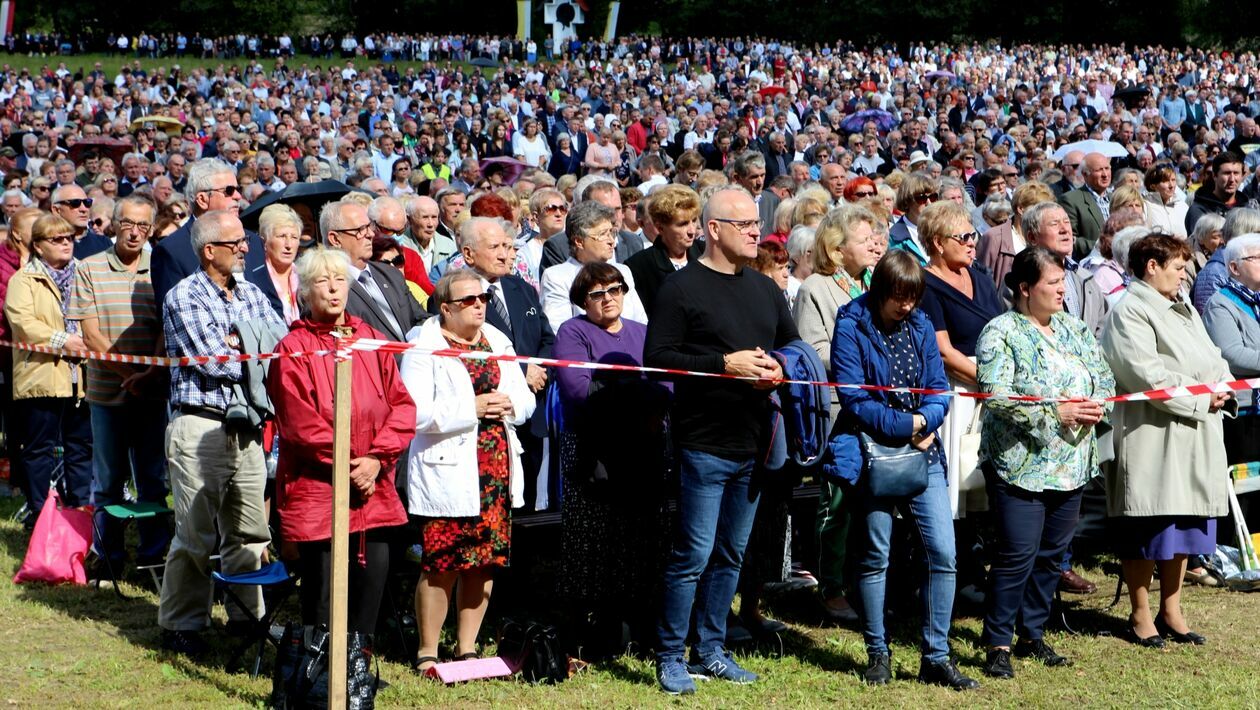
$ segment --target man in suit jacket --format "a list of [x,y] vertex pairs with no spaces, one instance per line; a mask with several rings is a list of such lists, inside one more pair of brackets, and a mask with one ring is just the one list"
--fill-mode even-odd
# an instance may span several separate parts
[[[545,316],[537,291],[518,277],[510,274],[514,266],[510,250],[513,240],[502,228],[498,221],[487,218],[472,218],[461,228],[461,250],[467,266],[481,276],[483,287],[492,296],[486,311],[486,322],[508,335],[517,354],[525,356],[551,357],[554,340],[554,334]],[[525,496],[528,505],[544,509],[549,502],[547,479],[542,478],[541,466],[547,431],[545,396],[548,373],[544,368],[530,364],[523,366],[527,383],[536,394],[539,401],[529,426],[516,429],[524,451],[522,461],[526,471]]]
[[1082,259],[1091,252],[1101,233],[1110,209],[1104,206],[1110,201],[1111,167],[1108,158],[1100,153],[1091,153],[1085,156],[1083,172],[1084,184],[1080,189],[1065,193],[1058,200],[1069,220],[1075,238],[1074,259]]
[[731,171],[731,176],[735,182],[746,189],[752,195],[758,206],[759,219],[761,220],[761,234],[763,238],[774,230],[774,216],[780,201],[778,196],[772,192],[764,189],[767,177],[766,158],[761,152],[749,150],[734,158]]
[[371,242],[376,233],[364,207],[356,203],[334,202],[325,206],[321,212],[320,227],[324,242],[328,248],[338,249],[348,254],[351,264],[349,276],[352,281],[347,304],[347,312],[363,320],[392,341],[405,341],[408,332],[428,316],[411,294],[400,271],[391,265],[370,261],[372,250]]
[[[163,303],[166,295],[177,283],[201,269],[199,258],[193,249],[191,239],[191,226],[196,217],[209,211],[224,210],[237,213],[241,196],[235,174],[224,162],[214,159],[202,159],[189,166],[186,194],[193,213],[185,225],[156,244],[152,249],[151,268],[153,286],[156,302]],[[266,267],[265,254],[261,238],[254,232],[246,230],[248,249],[245,255],[245,279],[262,290],[277,313],[283,315],[283,306]]]

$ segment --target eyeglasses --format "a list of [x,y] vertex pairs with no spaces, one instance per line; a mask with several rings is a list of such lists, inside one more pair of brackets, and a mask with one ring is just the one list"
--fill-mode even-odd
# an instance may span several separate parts
[[104,183],[115,183],[118,181],[114,178],[106,178],[101,181]]
[[565,204],[551,204],[543,206],[543,211],[553,213],[559,213],[563,214],[568,212],[568,206]]
[[91,208],[93,204],[93,198],[73,198],[59,201],[53,204],[67,206],[73,209],[79,209],[84,207]]
[[1247,256],[1237,258],[1237,261],[1252,262],[1260,259],[1260,254],[1255,254]]
[[152,228],[153,224],[146,222],[137,222],[127,219],[123,219],[118,222],[119,228],[123,231],[130,231],[134,230],[146,235]]
[[170,214],[175,219],[184,219],[187,215],[182,211],[172,210]]
[[926,204],[936,202],[939,198],[939,193],[935,192],[931,192],[927,193],[921,193],[914,196],[913,199],[920,204]]
[[356,239],[370,238],[373,223],[369,222],[355,227],[339,229],[328,229],[329,233],[338,233],[345,234]]
[[43,191],[47,191],[51,189],[50,186],[44,185],[37,185],[31,187],[32,191],[39,190]]
[[874,191],[861,191],[853,193],[856,199],[863,199],[876,196],[878,192]]
[[59,236],[46,237],[34,240],[37,242],[50,242],[56,245],[63,245],[71,243],[74,241],[73,235],[57,235]]
[[399,254],[384,262],[400,268],[405,267],[405,257],[403,254]]
[[405,226],[397,229],[393,229],[386,227],[380,223],[374,221],[373,224],[378,234],[386,236],[397,237],[403,235],[406,230]]
[[210,241],[207,245],[228,247],[233,251],[240,251],[248,242],[248,237],[241,237],[241,238],[234,240]]
[[590,301],[601,302],[607,298],[619,296],[623,295],[628,291],[628,287],[621,285],[615,285],[605,289],[588,292],[587,297]]
[[457,299],[452,299],[449,303],[453,305],[457,304],[465,308],[473,307],[475,303],[487,304],[491,296],[486,292],[481,293]]
[[750,220],[742,220],[712,217],[713,221],[730,224],[735,227],[737,231],[744,232],[754,229],[760,230],[763,224],[762,220],[758,219]]
[[973,231],[968,233],[944,235],[950,239],[958,242],[961,244],[970,244],[978,242],[981,233]]
[[241,194],[239,186],[233,185],[228,185],[228,186],[217,188],[210,188],[199,191],[202,192],[221,192],[225,197],[230,198]]

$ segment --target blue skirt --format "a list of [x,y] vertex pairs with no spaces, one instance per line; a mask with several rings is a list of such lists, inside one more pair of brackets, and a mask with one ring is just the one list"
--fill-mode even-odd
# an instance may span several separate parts
[[1211,555],[1215,552],[1217,520],[1213,518],[1185,516],[1160,516],[1156,517],[1127,517],[1118,519],[1121,544],[1118,552],[1121,559],[1135,559],[1157,561],[1167,561],[1178,555]]

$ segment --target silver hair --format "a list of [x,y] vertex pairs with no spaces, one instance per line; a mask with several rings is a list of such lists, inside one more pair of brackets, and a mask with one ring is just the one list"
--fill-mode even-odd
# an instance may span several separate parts
[[200,258],[206,245],[215,240],[222,233],[223,222],[229,219],[238,219],[235,214],[226,210],[213,210],[205,213],[193,222],[190,232],[190,239],[194,253]]
[[1052,210],[1057,209],[1063,212],[1063,207],[1056,202],[1051,201],[1036,204],[1029,207],[1022,214],[1020,227],[1022,233],[1026,238],[1040,233],[1041,225],[1046,213]]
[[15,188],[4,191],[2,195],[0,195],[0,201],[15,197],[21,200],[23,206],[29,204],[29,200],[26,195],[22,190]]
[[615,215],[614,210],[592,200],[587,200],[574,206],[568,215],[565,228],[566,239],[571,245],[577,240],[586,238],[594,226],[602,222],[613,222]]
[[1195,226],[1188,239],[1188,240],[1193,251],[1202,251],[1203,242],[1207,240],[1213,232],[1217,232],[1222,231],[1225,223],[1225,218],[1215,213],[1206,213],[1200,217]]
[[990,195],[984,202],[981,207],[982,216],[988,224],[997,225],[1001,224],[1012,218],[1013,213],[1013,209],[1010,201],[1000,195]]
[[341,216],[341,211],[352,205],[359,206],[358,203],[343,201],[333,201],[325,204],[321,209],[319,215],[319,230],[320,242],[326,246],[328,243],[328,236],[332,223]]
[[1240,234],[1229,241],[1229,242],[1224,248],[1224,259],[1227,264],[1236,262],[1245,256],[1260,252],[1260,233],[1253,233]]
[[1224,224],[1221,230],[1223,240],[1227,243],[1236,235],[1260,232],[1260,210],[1249,208],[1237,208],[1230,211],[1226,217]]
[[394,197],[382,196],[374,199],[368,209],[368,218],[374,222],[377,222],[388,207],[395,206],[406,213],[402,203]]
[[1150,229],[1143,225],[1135,225],[1119,230],[1112,238],[1111,247],[1113,260],[1127,273],[1131,273],[1128,268],[1129,250],[1133,243],[1151,233]]
[[814,247],[816,239],[816,229],[802,224],[793,228],[786,241],[785,248],[793,265],[801,263],[808,258],[810,250]]
[[308,299],[312,288],[314,280],[322,276],[341,276],[349,278],[351,262],[348,255],[344,251],[320,247],[307,250],[295,263],[295,267],[299,282],[299,295],[304,301]]
[[757,167],[765,168],[765,157],[760,152],[752,150],[748,150],[735,158],[730,167],[730,173],[734,176],[744,176],[748,175],[752,168]]
[[457,247],[461,249],[465,246],[475,248],[479,245],[483,228],[490,225],[496,225],[503,229],[505,235],[510,237],[514,234],[512,229],[504,219],[493,217],[471,217],[463,222],[456,235]]
[[197,195],[214,189],[214,182],[216,177],[223,174],[236,175],[231,167],[222,161],[213,158],[199,159],[187,167],[187,180],[184,192],[191,206],[195,207]]
[[125,207],[130,205],[146,207],[150,212],[149,222],[151,223],[156,220],[158,209],[154,201],[146,196],[133,194],[117,200],[113,206],[111,223],[117,225],[122,218],[122,212]]
[[260,151],[255,158],[255,166],[258,167],[266,165],[274,167],[275,163],[274,159],[268,154]]
[[50,202],[54,204],[61,201],[65,193],[76,188],[82,190],[80,186],[74,183],[67,185],[59,185],[50,193]]

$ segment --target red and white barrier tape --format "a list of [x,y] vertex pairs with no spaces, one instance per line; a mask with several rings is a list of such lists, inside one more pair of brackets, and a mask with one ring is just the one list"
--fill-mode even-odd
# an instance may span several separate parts
[[[439,357],[517,362],[552,368],[573,368],[754,381],[756,379],[720,373],[710,373],[642,366],[589,362],[449,349],[431,350],[407,343],[373,339],[347,339],[339,350],[322,350],[273,353],[179,357],[137,356],[95,351],[69,351],[46,346],[0,341],[0,347],[62,356],[71,358],[163,367],[185,367],[197,365],[337,355],[344,357],[346,350],[375,351],[397,354],[411,353]],[[1100,401],[1109,402],[1159,401],[1207,394],[1260,388],[1260,377],[1238,380],[1180,386],[1112,396]],[[961,396],[980,400],[997,399],[1026,402],[1055,402],[1080,401],[1079,398],[1049,398],[1045,397],[882,386],[865,384],[818,382],[806,380],[781,380],[781,384],[817,385],[861,390],[947,396]]]

